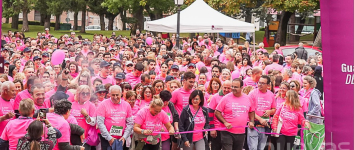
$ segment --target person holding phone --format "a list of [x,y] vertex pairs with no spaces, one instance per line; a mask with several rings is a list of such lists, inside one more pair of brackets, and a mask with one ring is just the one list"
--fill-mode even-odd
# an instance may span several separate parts
[[15,116],[13,106],[13,101],[12,99],[15,95],[16,91],[14,83],[10,81],[6,81],[3,83],[2,84],[0,92],[1,93],[0,102],[0,134],[2,133],[5,127],[10,120],[12,118]]

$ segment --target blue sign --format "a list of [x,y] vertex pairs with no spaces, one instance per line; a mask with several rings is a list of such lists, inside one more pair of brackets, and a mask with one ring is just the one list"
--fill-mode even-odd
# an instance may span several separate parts
[[239,37],[240,39],[240,33],[232,33],[232,38],[238,39]]

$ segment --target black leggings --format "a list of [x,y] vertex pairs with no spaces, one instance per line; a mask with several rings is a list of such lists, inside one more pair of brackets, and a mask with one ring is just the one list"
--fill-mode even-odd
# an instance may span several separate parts
[[278,148],[275,150],[293,150],[291,149],[295,146],[294,145],[295,136],[290,136],[280,135],[278,139],[277,137],[276,147]]

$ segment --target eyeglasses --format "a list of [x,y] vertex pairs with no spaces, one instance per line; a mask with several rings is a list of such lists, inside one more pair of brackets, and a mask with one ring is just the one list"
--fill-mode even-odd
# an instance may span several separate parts
[[194,98],[193,101],[199,101],[201,99],[199,98]]
[[289,86],[292,88],[297,87],[294,85]]
[[267,85],[267,83],[259,82],[257,83],[260,85]]
[[99,94],[106,94],[106,92],[102,91],[100,92],[97,93]]
[[145,85],[147,86],[143,86],[143,88],[149,87],[150,88],[153,86],[149,85]]
[[127,65],[127,67],[133,67],[133,65]]
[[89,96],[91,94],[88,92],[84,92],[80,93],[82,96]]

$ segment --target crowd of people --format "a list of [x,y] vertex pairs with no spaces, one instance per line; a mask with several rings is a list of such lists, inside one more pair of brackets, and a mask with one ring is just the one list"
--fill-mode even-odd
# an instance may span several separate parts
[[[178,44],[174,35],[164,40],[160,34],[146,33],[142,34],[138,29],[132,37],[126,37],[112,33],[111,37],[94,34],[93,39],[83,38],[74,32],[58,37],[51,35],[47,27],[43,33],[38,33],[37,37],[25,37],[23,33],[8,31],[8,35],[2,35],[1,55],[5,60],[5,73],[0,75],[0,149],[21,150],[129,150],[176,150],[182,148],[186,150],[240,150],[244,149],[261,150],[271,147],[281,150],[290,150],[295,147],[294,142],[300,127],[310,128],[310,123],[323,124],[323,85],[322,56],[319,52],[312,56],[308,55],[301,42],[294,53],[284,56],[279,44],[275,44],[275,50],[271,52],[265,49],[263,43],[259,43],[258,48],[252,48],[247,40],[242,46],[231,40],[225,41],[206,34],[184,39]],[[55,51],[64,51],[65,57],[61,64],[53,64],[51,60],[58,59],[52,55]],[[277,136],[264,133],[271,133]],[[148,37],[152,42],[148,42]]]

